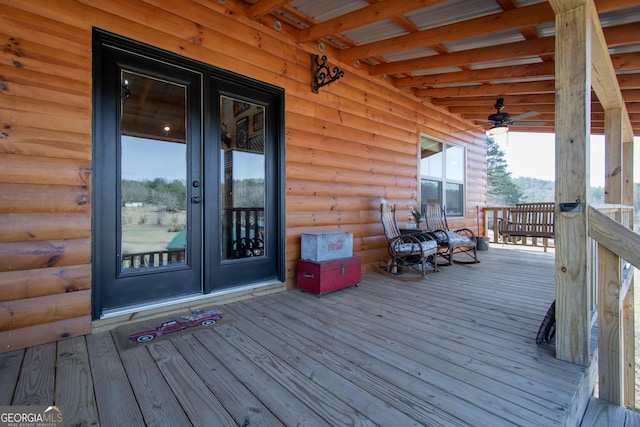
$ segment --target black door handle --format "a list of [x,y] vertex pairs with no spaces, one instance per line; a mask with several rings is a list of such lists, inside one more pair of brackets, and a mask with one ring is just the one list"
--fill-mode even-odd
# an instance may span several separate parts
[[191,202],[195,204],[203,203],[202,202],[202,198],[199,196],[195,196],[191,198]]

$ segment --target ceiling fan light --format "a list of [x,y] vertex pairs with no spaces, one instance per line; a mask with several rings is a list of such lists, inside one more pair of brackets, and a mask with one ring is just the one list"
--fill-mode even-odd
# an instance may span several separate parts
[[496,125],[489,129],[488,133],[491,135],[500,135],[505,133],[509,130],[508,126],[504,125]]

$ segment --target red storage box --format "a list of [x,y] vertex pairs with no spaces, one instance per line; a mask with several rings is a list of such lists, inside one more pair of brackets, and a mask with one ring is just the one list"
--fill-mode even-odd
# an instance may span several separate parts
[[308,291],[320,295],[351,286],[358,285],[361,279],[361,262],[358,256],[349,257],[317,262],[302,259],[298,261],[297,270],[297,286],[302,291]]

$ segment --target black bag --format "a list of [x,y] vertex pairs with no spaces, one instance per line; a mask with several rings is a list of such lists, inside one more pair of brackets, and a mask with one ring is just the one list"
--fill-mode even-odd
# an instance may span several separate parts
[[556,328],[555,305],[555,300],[554,300],[547,312],[543,320],[538,332],[536,339],[536,343],[540,344],[543,342],[551,343],[555,335]]

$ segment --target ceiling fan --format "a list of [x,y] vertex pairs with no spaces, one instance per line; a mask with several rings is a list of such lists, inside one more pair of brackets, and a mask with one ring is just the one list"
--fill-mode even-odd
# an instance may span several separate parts
[[[491,135],[499,135],[505,133],[509,130],[509,126],[515,126],[519,125],[518,121],[541,114],[536,111],[531,111],[512,117],[507,112],[503,112],[504,106],[504,98],[498,98],[494,106],[496,113],[492,114],[486,119],[475,118],[470,120],[492,123],[492,127],[487,131]],[[526,126],[543,126],[545,122],[531,122],[526,122]]]

